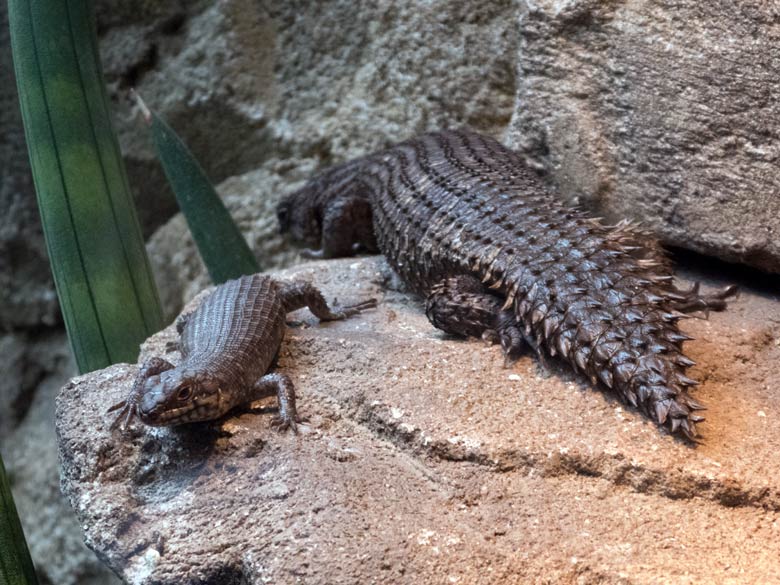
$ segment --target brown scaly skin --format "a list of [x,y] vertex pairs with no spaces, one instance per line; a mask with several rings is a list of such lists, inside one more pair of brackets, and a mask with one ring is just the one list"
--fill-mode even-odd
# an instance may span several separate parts
[[327,170],[279,205],[280,228],[319,250],[309,253],[323,258],[349,254],[356,246],[373,249],[367,226],[354,225],[370,204],[375,240],[395,270],[417,293],[426,297],[426,313],[434,326],[451,333],[499,341],[510,356],[528,344],[540,355],[560,356],[596,384],[600,382],[661,425],[694,439],[698,422],[704,419],[693,412],[703,408],[689,396],[688,389],[697,383],[684,373],[694,363],[682,353],[682,343],[689,339],[676,325],[684,311],[723,310],[736,288],[730,287],[708,297],[698,295],[698,286],[688,291],[677,289],[661,247],[650,236],[625,223],[609,227],[556,199],[517,155],[494,140],[466,130],[435,132]]
[[252,402],[275,393],[278,399],[279,413],[274,424],[282,429],[295,428],[299,420],[296,410],[294,386],[287,375],[268,372],[283,339],[286,313],[306,307],[322,321],[344,319],[376,305],[374,298],[353,306],[330,309],[318,289],[308,283],[281,283],[259,273],[226,282],[217,288],[194,311],[179,318],[177,325],[182,362],[176,366],[159,357],[149,358],[141,367],[128,398],[110,408],[109,412],[121,410],[110,428],[126,427],[134,417],[151,426],[168,426],[219,418],[236,406]]

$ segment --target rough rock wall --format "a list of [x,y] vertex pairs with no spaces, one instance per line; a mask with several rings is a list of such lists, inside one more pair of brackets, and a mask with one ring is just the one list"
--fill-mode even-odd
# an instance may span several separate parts
[[659,2],[579,0],[565,2],[542,0],[528,3],[528,12],[519,22],[518,94],[509,137],[551,175],[564,196],[581,202],[614,219],[628,217],[641,220],[670,244],[771,271],[780,271],[780,175],[777,171],[780,141],[780,4],[756,0],[742,2],[681,0]]
[[[260,168],[238,179],[245,187],[225,183],[226,202],[240,222],[265,268],[289,264],[291,257],[276,232],[273,210],[277,200],[318,169],[431,129],[466,124],[499,137],[510,121],[515,96],[516,6],[508,0],[481,3],[478,11],[469,1],[358,3],[342,0],[327,2],[256,2],[229,0],[217,3],[185,23],[177,32],[188,57],[168,54],[174,49],[157,40],[158,66],[135,81],[139,90],[182,132],[201,161],[232,152],[231,166],[220,165],[221,172]],[[167,314],[175,314],[207,281],[181,218],[175,218],[152,238],[149,248]],[[134,144],[137,123],[122,129],[126,144]],[[130,158],[147,156],[142,150],[134,151]]]

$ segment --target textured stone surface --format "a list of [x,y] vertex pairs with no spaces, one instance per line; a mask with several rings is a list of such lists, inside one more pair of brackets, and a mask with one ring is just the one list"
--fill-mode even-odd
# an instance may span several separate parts
[[69,348],[63,332],[59,330],[43,330],[34,334],[25,332],[0,335],[0,354],[4,363],[3,376],[0,380],[0,440],[5,440],[25,418],[38,396],[38,386],[48,378],[52,377],[58,381],[73,374],[74,369],[69,362]]
[[[104,53],[109,78],[122,88],[128,62],[140,63],[149,51],[156,55],[154,68],[135,80],[139,91],[173,123],[214,179],[259,166],[261,171],[244,175],[238,180],[253,183],[251,191],[230,180],[221,190],[265,268],[288,264],[293,257],[275,234],[273,211],[277,199],[323,166],[382,147],[428,129],[467,124],[497,136],[509,122],[514,98],[514,7],[504,1],[485,2],[478,12],[467,1],[371,5],[342,1],[301,5],[294,2],[259,5],[242,0],[228,0],[186,20],[179,30],[165,36],[150,24],[145,37],[132,30],[117,29],[113,34],[126,36],[125,44],[106,38],[103,45],[135,54],[135,58]],[[202,266],[192,253],[182,217],[177,217],[152,237],[149,247],[167,313],[177,310],[208,282]],[[154,171],[144,162],[153,156],[136,121],[119,117],[120,131],[132,174],[134,164],[143,170],[136,183],[148,192],[160,193]],[[228,84],[213,84],[214,78],[230,80]]]
[[[124,438],[110,435],[107,407],[128,391],[137,367],[123,364],[72,380],[58,396],[57,426],[65,489],[85,530],[88,544],[129,583],[510,583],[519,582],[636,583],[772,582],[779,579],[780,503],[780,429],[773,391],[780,382],[775,364],[780,356],[780,307],[777,296],[743,281],[744,293],[728,312],[685,322],[685,330],[699,338],[686,347],[698,364],[691,373],[703,381],[695,394],[709,406],[702,445],[692,446],[669,436],[648,421],[556,366],[550,377],[540,377],[534,358],[526,356],[506,370],[500,350],[475,341],[448,339],[428,324],[419,301],[388,287],[385,261],[368,258],[306,264],[287,271],[282,276],[311,279],[340,301],[376,296],[382,300],[378,309],[342,323],[320,324],[306,311],[298,312],[280,353],[278,369],[290,375],[298,388],[301,413],[310,420],[299,435],[280,434],[269,427],[273,403],[260,403],[217,422],[176,429],[135,428]],[[142,354],[157,354],[176,336],[172,327],[149,339]]]
[[780,176],[777,171],[780,148],[780,103],[774,98],[780,90],[780,8],[776,3],[757,0],[742,2],[684,0],[655,2],[580,0],[535,0],[519,24],[518,93],[509,137],[549,172],[564,196],[584,203],[615,219],[638,218],[670,244],[773,271],[780,271]]
[[484,2],[476,12],[469,1],[450,2],[357,4],[343,0],[319,3],[277,2],[258,3],[251,0],[228,0],[161,10],[150,9],[148,20],[129,19],[125,24],[105,16],[109,28],[101,41],[101,51],[110,91],[116,106],[118,132],[144,225],[157,225],[173,211],[172,199],[155,158],[146,128],[137,119],[125,96],[132,85],[178,131],[215,182],[254,169],[273,159],[314,159],[325,165],[428,129],[467,124],[494,134],[501,132],[510,119],[514,98],[515,42],[514,8],[509,1]]

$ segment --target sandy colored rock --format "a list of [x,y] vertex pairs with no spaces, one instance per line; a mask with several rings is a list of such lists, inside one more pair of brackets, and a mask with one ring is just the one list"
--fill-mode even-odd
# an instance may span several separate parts
[[[305,264],[281,273],[281,277],[310,279],[342,303],[374,296],[381,300],[379,309],[341,323],[319,324],[306,310],[295,313],[277,365],[297,384],[300,408],[308,423],[299,435],[277,433],[270,427],[271,401],[200,426],[160,429],[136,426],[126,438],[111,436],[106,408],[128,392],[137,367],[122,364],[72,380],[62,391],[57,402],[57,426],[64,488],[85,530],[87,543],[128,583],[504,583],[529,582],[623,583],[765,583],[780,580],[780,477],[776,363],[780,355],[780,313],[777,296],[741,280],[745,290],[728,312],[683,324],[698,340],[686,344],[687,353],[699,364],[690,372],[702,382],[695,395],[709,406],[701,444],[692,447],[574,376],[562,365],[545,378],[530,355],[506,369],[499,349],[474,341],[447,338],[427,323],[420,301],[386,286],[390,279],[383,259],[367,258]],[[142,356],[159,354],[176,333],[170,327],[145,343]],[[722,277],[704,283],[722,286]]]
[[776,172],[780,150],[780,106],[774,98],[780,88],[780,10],[775,3],[756,0],[738,3],[688,0],[653,2],[578,0],[567,2],[543,0],[528,3],[527,13],[519,20],[518,88],[516,106],[508,136],[512,145],[522,149],[548,172],[564,197],[580,202],[615,220],[631,217],[642,221],[669,244],[776,272],[780,271],[780,178]]

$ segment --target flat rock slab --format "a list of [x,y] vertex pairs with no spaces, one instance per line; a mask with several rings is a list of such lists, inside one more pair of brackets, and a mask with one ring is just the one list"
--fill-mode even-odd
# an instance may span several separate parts
[[[85,531],[87,544],[129,584],[388,583],[763,583],[780,581],[780,434],[777,389],[780,385],[780,305],[770,293],[746,289],[728,312],[682,323],[697,339],[685,347],[697,364],[690,373],[703,382],[695,396],[709,406],[702,444],[692,446],[670,435],[561,367],[545,377],[530,355],[505,369],[499,348],[446,337],[427,322],[420,301],[388,286],[388,271],[381,257],[312,263],[279,273],[280,277],[313,280],[329,298],[349,302],[377,296],[380,308],[347,321],[320,325],[305,309],[295,314],[277,364],[297,385],[301,413],[309,420],[298,435],[277,432],[270,427],[273,400],[216,421],[168,430],[136,426],[125,436],[110,433],[106,408],[127,393],[138,367],[120,364],[70,381],[58,397],[57,420],[63,486]],[[145,342],[141,358],[160,353],[176,334],[172,326]]]

